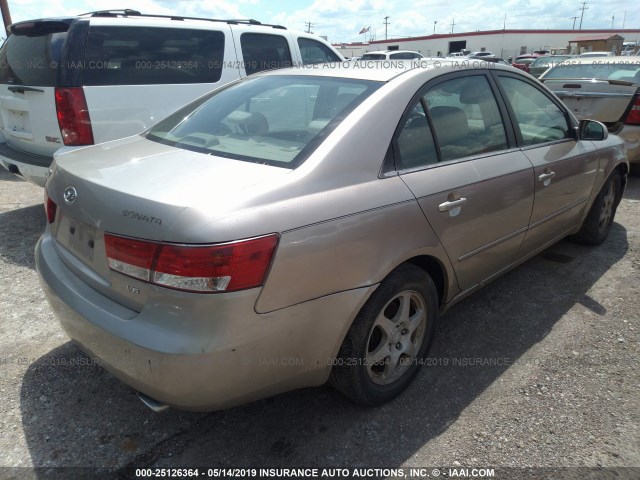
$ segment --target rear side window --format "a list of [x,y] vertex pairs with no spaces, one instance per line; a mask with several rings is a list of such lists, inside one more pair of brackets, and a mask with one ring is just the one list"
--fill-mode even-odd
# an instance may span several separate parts
[[362,56],[361,56],[360,60],[384,60],[386,59],[386,55],[384,54],[366,54]]
[[66,37],[66,32],[57,32],[41,35],[11,34],[0,50],[0,84],[11,84],[50,87],[56,86],[58,67],[60,65],[62,46]]
[[241,45],[246,74],[249,75],[261,71],[288,67],[292,66],[292,59],[288,43],[285,37],[278,35],[251,33],[243,33],[241,36]]
[[311,64],[332,62],[336,62],[340,61],[339,57],[325,45],[317,41],[306,38],[298,38],[298,43],[301,53],[303,64]]
[[412,52],[400,52],[396,53],[390,54],[390,59],[394,60],[409,59],[418,59],[423,57],[420,54]]
[[116,85],[176,84],[213,83],[220,79],[223,66],[225,37],[222,31],[169,28],[141,27],[95,27],[90,30],[86,48],[85,59],[80,65],[69,65],[69,68],[83,68],[83,84],[89,86]]

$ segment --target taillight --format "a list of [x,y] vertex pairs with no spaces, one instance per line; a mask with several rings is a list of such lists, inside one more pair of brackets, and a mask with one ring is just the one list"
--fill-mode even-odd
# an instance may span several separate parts
[[223,244],[209,245],[190,245],[164,244],[105,234],[105,243],[109,266],[113,270],[158,285],[174,289],[193,292],[212,293],[224,291],[233,291],[257,287],[263,283],[278,241],[278,236],[274,234],[262,237]]
[[84,92],[82,87],[75,87],[71,88],[55,88],[55,102],[58,121],[64,145],[71,146],[90,145],[94,143],[91,122],[85,97]]
[[51,224],[55,221],[57,206],[55,202],[49,197],[47,192],[45,188],[44,195],[44,206],[47,218],[48,223]]
[[640,125],[640,96],[636,95],[634,98],[632,107],[629,111],[625,120],[625,124],[632,125]]

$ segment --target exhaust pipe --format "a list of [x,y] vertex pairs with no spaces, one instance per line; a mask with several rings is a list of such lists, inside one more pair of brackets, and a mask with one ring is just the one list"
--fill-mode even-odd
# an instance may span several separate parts
[[137,392],[137,395],[141,402],[149,408],[156,413],[162,412],[170,407],[165,404],[161,403],[150,397],[140,392]]

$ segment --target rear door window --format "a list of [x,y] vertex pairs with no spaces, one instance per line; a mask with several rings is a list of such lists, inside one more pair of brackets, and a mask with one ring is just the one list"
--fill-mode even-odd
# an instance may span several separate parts
[[423,98],[428,108],[428,113],[433,125],[440,151],[442,161],[451,160],[463,157],[501,150],[507,148],[507,139],[503,122],[497,103],[487,78],[481,75],[458,78],[444,82],[430,89]]
[[85,60],[79,65],[69,65],[83,70],[83,83],[88,86],[117,85],[177,84],[214,83],[220,79],[223,67],[225,36],[222,31],[168,28],[144,27],[113,27],[102,26],[91,28],[87,42]]
[[278,35],[254,33],[243,33],[240,40],[246,74],[248,75],[262,71],[292,66],[292,59],[288,42],[284,36]]
[[298,40],[298,45],[301,51],[302,61],[304,65],[311,64],[331,62],[336,62],[340,61],[339,57],[325,45],[317,41],[307,38],[300,37]]

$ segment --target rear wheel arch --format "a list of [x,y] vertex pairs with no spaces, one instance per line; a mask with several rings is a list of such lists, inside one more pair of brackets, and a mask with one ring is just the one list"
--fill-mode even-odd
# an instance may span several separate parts
[[422,269],[430,276],[436,287],[437,291],[439,304],[441,307],[446,303],[447,295],[449,291],[448,281],[449,277],[443,264],[435,257],[427,255],[421,255],[409,259],[404,262],[414,265]]

